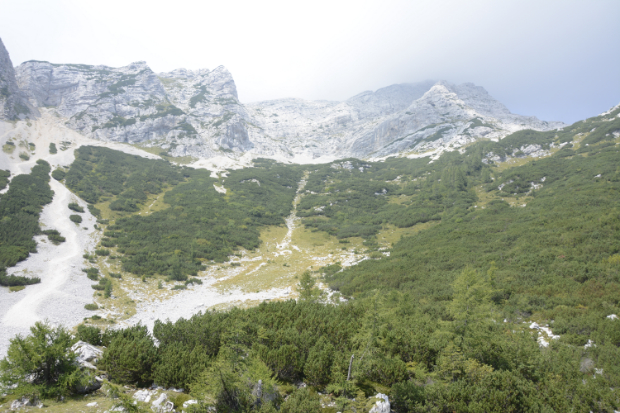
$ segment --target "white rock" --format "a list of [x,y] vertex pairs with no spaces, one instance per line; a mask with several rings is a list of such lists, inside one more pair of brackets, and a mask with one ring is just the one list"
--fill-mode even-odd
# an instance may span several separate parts
[[158,398],[158,399],[151,403],[151,409],[156,412],[160,413],[161,412],[170,412],[174,410],[174,404],[170,401],[168,401],[168,396],[164,393],[162,393]]
[[95,368],[92,363],[96,363],[99,358],[103,355],[103,351],[88,343],[81,341],[79,341],[71,347],[71,351],[73,351],[77,356],[76,360],[79,364],[91,369]]
[[95,407],[99,404],[96,402],[92,402],[85,405],[88,407]]
[[606,317],[608,319],[614,320],[618,319],[618,316],[615,314],[611,314]]
[[165,403],[167,400],[168,399],[166,394],[164,393],[162,393],[156,400],[152,402],[152,406],[154,407],[158,407]]
[[151,393],[146,389],[142,389],[144,390],[139,390],[134,393],[133,398],[137,401],[148,403],[149,402],[151,398]]
[[30,406],[34,406],[37,404],[35,400],[24,396],[20,399],[15,400],[11,403],[10,410],[15,410],[20,409],[23,407]]
[[586,349],[592,347],[596,347],[596,345],[593,341],[589,339],[587,343],[584,345],[584,349]]
[[376,402],[369,412],[370,413],[390,413],[390,404],[388,396],[384,394],[378,393],[375,397],[375,398],[382,399],[377,401]]
[[[28,61],[17,66],[14,76],[26,103],[36,107],[53,107],[66,121],[67,126],[95,139],[160,146],[173,156],[191,156],[201,158],[227,157],[237,159],[240,153],[248,152],[255,156],[306,163],[348,157],[381,157],[400,152],[437,150],[436,157],[446,150],[453,150],[481,138],[496,140],[522,129],[548,130],[560,127],[562,123],[541,121],[533,117],[515,115],[482,88],[469,83],[454,85],[444,81],[393,85],[376,90],[363,92],[343,102],[311,101],[300,99],[281,99],[243,105],[239,102],[234,80],[226,68],[191,70],[179,69],[166,73],[155,74],[145,62],[136,62],[121,68]],[[534,144],[520,149],[527,155],[535,156],[543,150]]]
[[197,404],[198,402],[197,400],[191,399],[192,400],[188,400],[183,403],[183,408],[186,408],[190,406],[190,405]]

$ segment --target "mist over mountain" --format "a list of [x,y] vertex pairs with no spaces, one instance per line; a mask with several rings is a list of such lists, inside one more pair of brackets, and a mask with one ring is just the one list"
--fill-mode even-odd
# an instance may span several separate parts
[[[21,102],[28,97],[24,107],[53,108],[65,121],[67,126],[90,138],[161,148],[162,152],[173,157],[209,158],[221,155],[234,158],[247,154],[252,157],[268,157],[290,161],[309,161],[320,158],[344,158],[348,157],[377,158],[401,153],[411,155],[455,149],[483,138],[496,140],[523,128],[544,131],[562,127],[564,123],[542,121],[536,118],[516,115],[490,96],[482,87],[469,83],[454,85],[446,81],[427,81],[411,84],[396,84],[374,91],[365,91],[342,102],[305,100],[292,98],[244,104],[239,102],[235,82],[230,72],[223,66],[195,71],[180,69],[165,73],[155,74],[145,62],[136,62],[122,68],[29,61],[17,66],[10,94]],[[12,73],[9,60],[3,59],[4,71]]]

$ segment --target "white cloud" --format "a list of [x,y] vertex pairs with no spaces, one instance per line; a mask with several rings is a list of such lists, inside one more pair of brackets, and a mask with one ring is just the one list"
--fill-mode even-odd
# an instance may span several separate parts
[[195,1],[185,0],[165,1],[109,0],[103,1],[49,0],[1,0],[0,5],[0,34],[15,64],[29,59],[121,66],[137,60],[146,60],[155,71],[166,71],[181,67],[192,69],[224,65],[231,71],[236,81],[241,100],[245,102],[292,96],[313,99],[343,100],[364,90],[375,89],[394,83],[418,81],[430,78],[456,82],[471,81],[481,85],[515,112],[549,119],[570,121],[602,111],[620,101],[620,82],[617,72],[620,60],[620,27],[615,21],[620,13],[620,1],[581,2],[569,1],[360,1]]

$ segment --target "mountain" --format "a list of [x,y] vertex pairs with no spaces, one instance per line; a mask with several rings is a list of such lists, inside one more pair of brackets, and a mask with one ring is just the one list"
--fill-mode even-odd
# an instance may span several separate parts
[[68,118],[65,125],[89,137],[102,140],[132,143],[147,143],[169,149],[172,156],[190,154],[200,157],[209,157],[221,149],[247,150],[251,147],[243,120],[245,113],[238,101],[235,85],[229,72],[223,66],[210,71],[204,69],[197,71],[178,70],[157,75],[143,62],[136,62],[122,68],[30,61],[22,64],[17,68],[17,76],[20,87],[25,91],[31,103],[38,107],[54,107],[62,117]]
[[[35,394],[54,410],[63,394],[63,410],[154,410],[279,412],[390,411],[618,411],[620,407],[620,299],[620,106],[567,127],[513,114],[477,85],[431,81],[391,86],[338,102],[285,99],[241,105],[231,74],[224,68],[154,74],[142,61],[122,68],[26,62],[6,86],[11,121],[0,121],[0,355],[0,411],[36,404]],[[158,157],[161,150],[172,156],[229,156],[231,162],[242,155],[248,167],[207,170],[207,161],[187,166]],[[356,156],[307,165],[263,159],[267,156],[295,161]],[[9,81],[12,65],[5,53],[2,72]],[[59,367],[47,380],[39,375],[51,365]],[[29,119],[16,107],[31,104]],[[106,378],[106,391],[95,392]]]
[[[123,142],[161,149],[162,153],[175,157],[211,158],[220,155],[236,158],[247,153],[254,157],[266,157],[292,161],[311,161],[318,158],[338,158],[355,157],[373,159],[401,153],[410,155],[451,150],[484,138],[498,140],[517,130],[528,129],[543,131],[563,127],[564,123],[540,121],[536,118],[512,114],[505,106],[491,97],[483,88],[470,83],[454,85],[444,81],[427,81],[410,84],[396,84],[374,91],[363,92],[343,102],[327,101],[312,101],[291,98],[244,104],[239,101],[234,78],[222,65],[211,71],[204,69],[194,71],[182,69],[156,74],[143,62],[136,62],[122,68],[29,61],[16,68],[16,79],[20,89],[19,96],[26,96],[33,107],[53,107],[65,120],[66,125],[88,137],[106,141]],[[4,61],[3,70],[11,73],[10,61]]]
[[0,119],[11,120],[38,116],[38,111],[29,104],[25,96],[21,91],[18,86],[14,69],[8,52],[0,38]]
[[246,105],[259,128],[257,132],[250,131],[251,140],[264,145],[281,145],[287,148],[295,155],[308,154],[315,158],[328,154],[336,154],[337,158],[351,157],[370,158],[381,157],[401,152],[424,152],[462,146],[482,138],[499,139],[517,130],[528,129],[543,131],[565,126],[560,122],[544,122],[536,118],[511,114],[505,106],[491,97],[483,88],[471,84],[453,85],[444,81],[436,82],[427,81],[422,83],[393,85],[373,92],[364,92],[344,102],[308,101],[297,99],[285,99],[262,102]]

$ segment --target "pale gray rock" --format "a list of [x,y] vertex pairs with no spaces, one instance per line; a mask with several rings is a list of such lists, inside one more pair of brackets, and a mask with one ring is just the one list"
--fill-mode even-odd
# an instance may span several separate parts
[[81,341],[79,341],[71,347],[71,351],[77,355],[76,360],[79,364],[83,366],[87,364],[85,367],[90,368],[94,368],[93,364],[96,364],[99,358],[103,355],[103,351],[88,343]]
[[192,399],[188,400],[183,403],[183,408],[187,408],[191,405],[199,403],[197,402],[199,401]]
[[388,396],[384,394],[378,393],[374,398],[381,399],[376,401],[374,406],[373,406],[369,412],[370,413],[390,413],[390,404]]
[[168,399],[167,395],[163,392],[153,403],[152,401],[151,408],[152,410],[158,413],[165,412],[170,412],[174,410],[174,404],[170,401]]
[[68,118],[66,125],[92,138],[109,141],[150,144],[166,149],[171,156],[186,156],[210,157],[222,151],[244,151],[252,148],[245,125],[248,121],[246,109],[239,103],[234,82],[230,73],[221,66],[212,71],[204,69],[195,72],[182,69],[157,75],[143,62],[136,62],[122,68],[29,61],[22,64],[17,68],[17,79],[32,105],[39,107],[54,107],[61,117]]
[[558,122],[550,123],[533,118],[511,114],[505,106],[495,100],[482,88],[469,83],[461,85],[452,85],[444,81],[434,83],[429,81],[416,84],[393,85],[374,92],[364,92],[344,102],[308,101],[297,99],[285,99],[255,103],[246,106],[259,128],[250,130],[250,140],[266,154],[279,149],[284,155],[290,157],[305,155],[313,159],[333,153],[338,158],[349,157],[376,158],[403,152],[423,152],[450,147],[459,147],[482,138],[497,140],[515,131],[527,128],[538,130],[550,130],[564,125]]
[[28,101],[25,94],[20,89],[17,82],[15,71],[8,52],[0,38],[0,119],[9,120],[29,118],[35,118],[39,116],[38,110],[33,107]]
[[137,401],[148,403],[150,401],[152,393],[147,389],[142,389],[144,390],[139,390],[134,393],[133,398]]
[[[235,83],[231,74],[225,67],[195,70],[177,69],[170,72],[155,74],[144,62],[136,62],[122,68],[29,61],[16,67],[11,96],[25,96],[32,107],[53,107],[66,121],[67,126],[91,138],[122,142],[156,148],[163,153],[175,157],[210,158],[223,155],[235,159],[248,152],[252,158],[263,157],[296,162],[310,162],[319,158],[330,160],[351,157],[375,159],[397,154],[414,155],[433,153],[437,156],[446,150],[453,150],[480,139],[498,140],[521,129],[549,130],[564,126],[561,122],[545,122],[533,117],[515,115],[488,94],[484,88],[470,83],[454,85],[444,81],[427,81],[410,84],[396,84],[373,91],[365,91],[343,102],[306,100],[289,98],[246,104],[239,102]],[[4,53],[5,67],[12,69],[8,55]]]
[[30,397],[24,396],[21,398],[13,401],[10,406],[10,410],[18,410],[26,407],[30,407],[35,406],[39,408],[43,408],[43,404],[35,397]]

